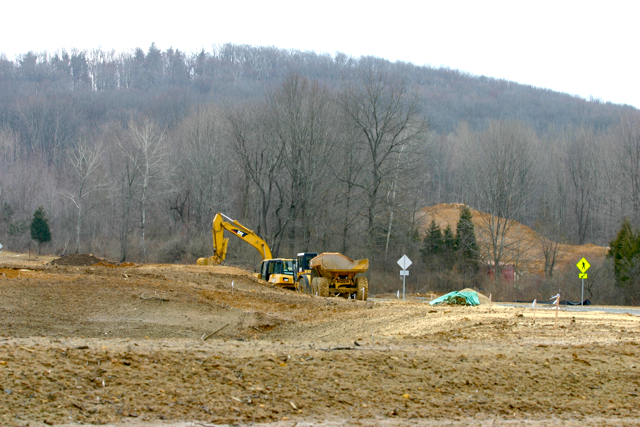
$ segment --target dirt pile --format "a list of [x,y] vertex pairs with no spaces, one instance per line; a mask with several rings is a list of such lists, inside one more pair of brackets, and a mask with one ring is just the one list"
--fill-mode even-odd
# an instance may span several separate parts
[[50,265],[67,266],[92,266],[113,268],[118,267],[122,268],[129,267],[133,267],[137,264],[130,262],[116,263],[112,263],[104,259],[98,258],[90,254],[70,254],[72,255],[67,255],[54,259],[49,263]]
[[[529,227],[514,221],[506,237],[507,249],[506,248],[507,258],[519,258],[518,267],[522,272],[527,272],[531,274],[544,274],[544,255],[540,236]],[[442,229],[449,226],[455,231],[459,216],[459,210],[462,205],[458,203],[440,204],[421,209],[418,215],[421,227],[423,238],[433,218]],[[563,256],[558,262],[556,268],[573,267],[583,256],[592,262],[604,259],[607,249],[593,244],[579,245],[569,245],[561,244],[559,253]],[[483,259],[490,259],[489,252],[490,243],[488,239],[487,224],[490,215],[470,208],[472,215],[478,243]],[[514,248],[519,253],[510,252],[510,247]]]
[[69,255],[65,255],[50,262],[51,265],[68,266],[90,266],[99,263],[106,263],[105,261],[94,256],[90,254],[73,254]]
[[466,288],[460,291],[463,292],[476,292],[480,303],[480,305],[490,305],[491,303],[490,299],[486,296],[480,292],[470,288]]

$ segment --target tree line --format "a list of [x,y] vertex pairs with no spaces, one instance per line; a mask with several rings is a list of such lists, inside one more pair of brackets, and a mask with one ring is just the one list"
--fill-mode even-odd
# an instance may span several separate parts
[[[418,209],[439,203],[463,203],[487,214],[484,233],[478,232],[478,244],[490,248],[490,260],[499,267],[519,243],[505,238],[515,221],[531,226],[550,242],[607,244],[616,234],[625,216],[636,227],[640,221],[640,121],[637,109],[574,98],[507,82],[382,60],[229,45],[191,55],[170,49],[163,52],[152,45],[146,53],[139,48],[131,53],[79,52],[23,55],[15,62],[0,57],[0,237],[7,248],[23,249],[28,243],[27,223],[35,208],[42,205],[50,221],[52,241],[44,248],[56,253],[89,252],[122,261],[190,262],[211,252],[210,224],[215,212],[224,212],[262,235],[278,256],[291,257],[302,250],[339,251],[355,258],[368,257],[384,289],[399,253],[420,261],[426,225],[418,221]],[[250,250],[237,243],[235,262],[255,263]],[[553,271],[553,245],[549,245],[549,276]],[[428,271],[427,258],[416,267]]]

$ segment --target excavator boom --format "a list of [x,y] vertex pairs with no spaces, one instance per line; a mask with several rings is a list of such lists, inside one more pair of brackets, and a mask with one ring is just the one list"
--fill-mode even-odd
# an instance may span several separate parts
[[197,264],[204,265],[220,264],[225,260],[229,238],[224,238],[224,230],[226,229],[258,250],[263,260],[272,259],[272,254],[266,242],[254,232],[236,221],[221,213],[217,213],[214,217],[212,226],[213,244],[214,253],[212,257],[198,259]]

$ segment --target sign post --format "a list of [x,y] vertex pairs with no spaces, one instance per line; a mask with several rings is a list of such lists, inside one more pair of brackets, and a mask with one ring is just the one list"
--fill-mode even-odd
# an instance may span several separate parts
[[590,265],[588,261],[583,257],[577,264],[578,269],[582,272],[579,274],[579,278],[582,279],[582,288],[581,301],[581,305],[584,305],[584,281],[589,276],[585,273],[590,267]]
[[400,275],[401,277],[402,275],[403,283],[403,300],[405,300],[405,292],[406,286],[405,279],[407,278],[405,277],[409,275],[409,271],[407,270],[412,263],[412,262],[406,255],[402,255],[404,256],[397,261],[397,262],[401,268]]

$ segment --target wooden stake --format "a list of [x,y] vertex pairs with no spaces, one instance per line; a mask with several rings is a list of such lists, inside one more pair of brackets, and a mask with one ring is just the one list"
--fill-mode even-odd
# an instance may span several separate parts
[[557,329],[558,317],[559,306],[560,300],[560,293],[557,294],[557,295],[550,298],[552,301],[555,297],[555,301],[553,303],[556,307],[556,312],[555,321],[554,330]]
[[559,303],[560,301],[560,294],[558,294],[555,303],[556,307],[556,311],[555,320],[554,330],[557,330],[558,322]]

